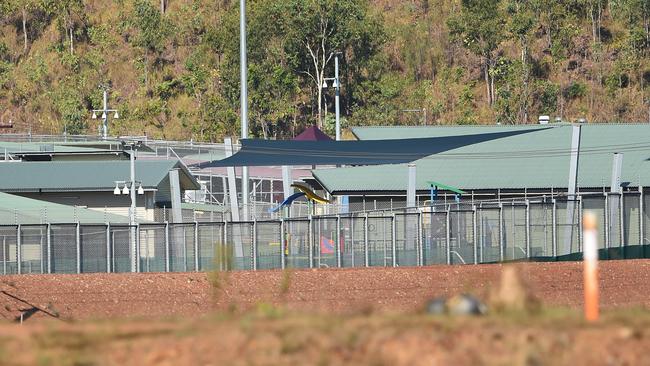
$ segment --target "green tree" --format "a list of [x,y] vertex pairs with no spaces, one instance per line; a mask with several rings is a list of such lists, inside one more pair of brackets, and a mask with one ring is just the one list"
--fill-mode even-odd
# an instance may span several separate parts
[[496,64],[495,52],[506,36],[504,29],[505,18],[501,11],[501,0],[461,0],[461,8],[459,13],[451,17],[448,21],[448,27],[453,38],[473,53],[481,57],[483,65],[483,70],[486,87],[488,105],[492,106],[495,100],[495,91],[494,76],[491,75],[490,70]]

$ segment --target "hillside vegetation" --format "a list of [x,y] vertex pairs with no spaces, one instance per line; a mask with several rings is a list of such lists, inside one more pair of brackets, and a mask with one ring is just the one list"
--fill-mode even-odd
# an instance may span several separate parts
[[[334,89],[322,89],[323,77],[334,77],[334,51],[340,52],[343,125],[535,123],[541,113],[571,121],[581,118],[597,122],[641,122],[650,120],[650,0],[247,0],[250,116],[251,133],[256,137],[285,138],[299,133],[305,125],[318,124],[330,133],[333,129]],[[0,124],[14,123],[13,132],[97,134],[99,122],[90,118],[92,109],[102,107],[102,87],[110,88],[110,103],[122,117],[111,122],[111,134],[133,134],[167,138],[218,141],[224,136],[239,134],[239,1],[223,0],[1,0],[0,5]]]

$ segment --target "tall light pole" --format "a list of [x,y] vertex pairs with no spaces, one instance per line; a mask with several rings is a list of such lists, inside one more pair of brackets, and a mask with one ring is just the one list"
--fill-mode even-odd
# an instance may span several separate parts
[[322,88],[328,88],[327,81],[333,81],[333,86],[335,89],[335,119],[336,141],[341,140],[340,115],[340,90],[339,67],[339,60],[338,56],[342,52],[335,52],[335,78],[324,78],[323,84]]
[[114,112],[113,119],[119,119],[119,114],[117,110],[108,108],[108,88],[103,88],[103,109],[96,109],[92,110],[93,114],[92,115],[92,119],[97,119],[97,113],[101,112],[103,121],[102,129],[101,134],[103,139],[106,140],[108,135],[108,112]]
[[[123,190],[123,194],[130,194],[131,202],[129,213],[129,219],[131,231],[131,238],[132,244],[131,244],[134,255],[134,260],[132,263],[132,271],[137,272],[137,262],[140,258],[135,258],[135,255],[138,251],[136,247],[137,242],[135,238],[136,232],[135,233],[136,217],[136,192],[139,194],[144,194],[141,182],[140,188],[136,190],[135,169],[135,156],[136,152],[142,145],[142,141],[132,142],[128,142],[122,141],[123,150],[129,154],[130,162],[130,191],[128,188],[126,182]],[[116,181],[116,188],[114,193],[119,194],[119,190]]]
[[[247,83],[247,57],[246,34],[246,11],[245,0],[240,0],[240,78],[241,92],[240,99],[241,109],[241,139],[245,139],[248,138],[248,106]],[[248,220],[249,188],[249,176],[248,167],[244,166],[242,169],[242,198],[243,214],[244,220]]]

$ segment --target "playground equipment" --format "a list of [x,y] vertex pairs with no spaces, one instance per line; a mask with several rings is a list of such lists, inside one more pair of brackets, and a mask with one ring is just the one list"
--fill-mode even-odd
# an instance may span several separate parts
[[306,196],[310,200],[314,202],[324,204],[331,201],[319,196],[314,192],[307,186],[299,183],[295,183],[290,186],[300,190],[288,197],[279,204],[279,205],[268,210],[269,213],[273,213],[278,211],[284,207],[290,206],[295,200],[301,197]]
[[319,196],[315,193],[307,186],[303,184],[297,183],[291,184],[292,188],[293,187],[304,193],[307,197],[308,199],[321,204],[331,203],[331,201]]

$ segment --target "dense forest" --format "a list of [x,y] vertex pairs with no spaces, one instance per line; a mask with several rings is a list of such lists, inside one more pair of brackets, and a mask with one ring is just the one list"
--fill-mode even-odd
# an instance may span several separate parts
[[[333,129],[334,89],[321,87],[324,78],[334,77],[334,53],[340,58],[342,120],[344,127],[357,125],[476,124],[535,124],[540,113],[571,122],[585,117],[589,122],[648,122],[650,118],[650,0],[247,0],[250,121],[252,135],[265,138],[286,138],[300,132],[305,125],[318,124],[331,133]],[[0,0],[0,125],[14,124],[13,132],[97,134],[99,122],[90,118],[92,109],[102,107],[102,88],[110,89],[110,106],[120,110],[120,118],[111,122],[112,134],[131,134],[178,139],[216,141],[239,132],[239,1],[230,0]]]

